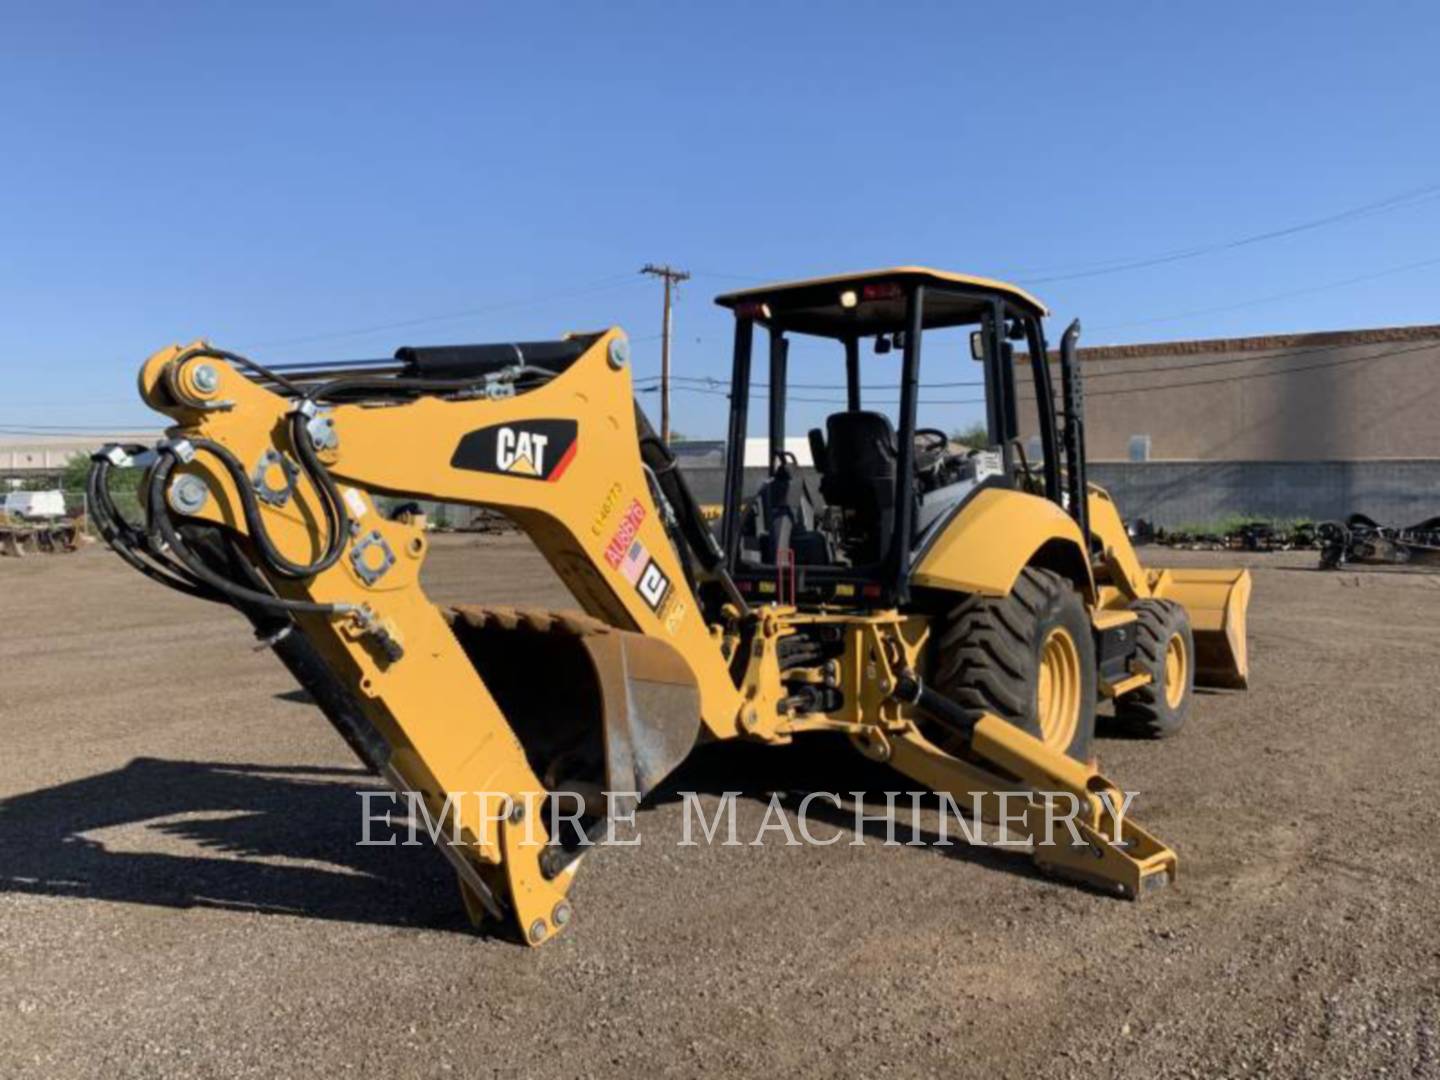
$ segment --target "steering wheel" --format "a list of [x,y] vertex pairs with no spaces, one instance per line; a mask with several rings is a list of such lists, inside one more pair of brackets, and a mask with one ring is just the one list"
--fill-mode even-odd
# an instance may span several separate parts
[[928,471],[938,465],[948,451],[949,436],[939,429],[917,428],[914,435],[916,447],[916,465],[919,470]]

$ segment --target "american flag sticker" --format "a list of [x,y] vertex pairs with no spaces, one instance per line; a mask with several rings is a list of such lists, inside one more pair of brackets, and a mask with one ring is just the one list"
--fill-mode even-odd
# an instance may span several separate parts
[[627,581],[632,585],[636,584],[648,559],[648,552],[642,542],[635,540],[631,545],[618,568]]

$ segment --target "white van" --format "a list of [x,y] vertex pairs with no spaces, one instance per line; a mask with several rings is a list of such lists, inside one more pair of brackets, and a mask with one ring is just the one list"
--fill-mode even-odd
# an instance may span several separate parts
[[63,518],[66,514],[63,491],[57,489],[44,491],[13,491],[5,494],[3,508],[6,514],[28,520],[42,520]]

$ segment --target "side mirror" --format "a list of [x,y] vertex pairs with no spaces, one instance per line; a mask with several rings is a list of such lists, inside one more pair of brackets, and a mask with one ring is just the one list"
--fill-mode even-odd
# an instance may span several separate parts
[[982,361],[984,358],[984,336],[983,331],[977,330],[970,333],[969,337],[971,358],[976,361]]

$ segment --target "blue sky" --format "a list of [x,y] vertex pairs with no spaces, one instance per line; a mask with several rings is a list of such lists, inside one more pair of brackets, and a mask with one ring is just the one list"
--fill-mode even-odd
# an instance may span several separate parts
[[[1114,273],[1072,273],[1265,233],[1439,184],[1440,8],[1420,3],[980,4],[26,4],[0,3],[0,426],[144,423],[133,382],[138,363],[156,347],[201,336],[272,362],[388,355],[398,344],[525,339],[620,323],[633,335],[638,373],[658,371],[659,286],[635,273],[648,260],[690,268],[676,315],[678,373],[725,378],[730,325],[711,297],[751,282],[913,261],[1032,282],[1061,320],[1080,314],[1091,343],[1440,321],[1440,260],[1440,213],[1440,193],[1266,242]],[[723,432],[722,397],[677,393],[675,426],[694,436]],[[977,413],[971,406],[933,406],[921,420],[956,427]],[[791,379],[830,379],[839,367],[807,357]]]

